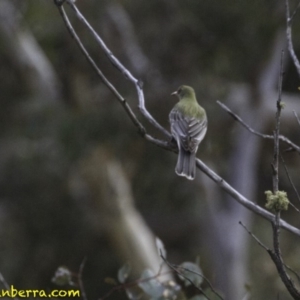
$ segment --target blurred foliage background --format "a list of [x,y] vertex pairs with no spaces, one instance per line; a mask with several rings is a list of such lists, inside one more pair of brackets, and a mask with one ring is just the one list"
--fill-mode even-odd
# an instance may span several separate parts
[[[53,2],[44,0],[11,1],[1,0],[0,7],[0,89],[1,93],[0,128],[0,270],[8,282],[20,289],[54,288],[51,278],[58,266],[65,265],[76,273],[84,257],[88,258],[82,275],[89,300],[99,298],[112,288],[103,281],[107,277],[115,277],[118,270],[127,260],[134,264],[136,257],[125,250],[127,240],[121,242],[117,231],[122,229],[117,209],[111,198],[118,194],[109,174],[110,166],[117,165],[116,182],[122,184],[117,177],[124,178],[129,196],[128,206],[132,206],[149,232],[163,241],[168,251],[168,260],[178,264],[186,260],[193,261],[199,256],[202,270],[215,286],[231,300],[240,299],[249,292],[250,299],[289,299],[273,264],[265,252],[237,223],[241,219],[265,244],[272,245],[271,224],[240,207],[198,171],[196,181],[190,182],[175,175],[176,155],[162,150],[140,138],[135,128],[117,101],[96,75],[70,36]],[[183,83],[195,87],[199,102],[206,108],[209,122],[208,134],[198,150],[198,156],[238,190],[262,206],[265,202],[264,191],[271,188],[272,142],[254,137],[239,127],[216,103],[217,98],[226,103],[254,128],[268,133],[272,132],[277,97],[278,67],[280,63],[280,51],[286,47],[284,1],[264,0],[244,1],[202,1],[188,0],[116,1],[78,0],[76,4],[113,52],[135,76],[143,80],[147,108],[164,127],[169,128],[168,115],[176,101],[169,95]],[[164,138],[139,114],[135,89],[109,62],[89,33],[75,17],[70,9],[65,8],[76,30],[101,69],[127,100],[150,133],[159,138]],[[300,112],[298,90],[299,80],[291,62],[286,54],[283,101],[287,102],[282,119],[282,132],[297,143],[299,139],[299,127],[291,111]],[[286,262],[296,270],[300,268],[298,256],[300,248],[299,238],[282,231],[281,246]],[[288,168],[298,190],[299,156],[292,151],[283,154]],[[281,166],[280,189],[286,190],[292,202],[300,204]],[[295,49],[300,50],[300,17],[296,14],[293,25]],[[282,216],[295,226],[300,226],[299,215],[292,208]],[[126,299],[125,294],[113,294],[112,299]],[[295,7],[297,1],[290,1],[291,8]]]

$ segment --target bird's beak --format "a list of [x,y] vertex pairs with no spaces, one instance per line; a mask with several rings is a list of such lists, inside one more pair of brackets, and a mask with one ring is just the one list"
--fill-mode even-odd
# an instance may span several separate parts
[[175,96],[179,93],[176,91],[172,93],[171,92],[171,96]]

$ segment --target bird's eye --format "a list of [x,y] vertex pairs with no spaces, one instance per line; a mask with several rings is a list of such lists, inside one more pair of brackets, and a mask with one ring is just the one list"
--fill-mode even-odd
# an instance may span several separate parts
[[182,91],[182,89],[180,87],[178,90],[179,95]]

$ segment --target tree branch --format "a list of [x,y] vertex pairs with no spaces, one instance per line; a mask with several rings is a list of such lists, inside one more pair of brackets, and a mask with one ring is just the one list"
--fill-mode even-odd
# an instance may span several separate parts
[[[283,158],[281,154],[281,159],[287,176],[290,183],[293,188],[293,190],[294,190],[298,200],[300,203],[300,196],[296,188],[290,175],[284,159]],[[291,202],[290,203],[294,208],[297,212],[300,212]]]
[[[278,175],[279,161],[279,142],[280,122],[280,118],[282,106],[281,97],[282,99],[282,91],[283,71],[283,61],[284,51],[282,51],[281,58],[281,65],[279,79],[278,88],[279,90],[278,95],[278,99],[276,103],[276,107],[277,107],[275,120],[276,124],[275,123],[274,138],[274,154],[272,166],[273,172],[273,194],[274,194],[278,191],[279,179]],[[279,217],[280,219],[280,215],[279,213]]]
[[[284,283],[289,291],[290,291],[291,288],[292,290],[291,296],[292,295],[294,299],[300,299],[299,297],[299,293],[295,288],[294,284],[292,280],[286,272],[285,267],[291,271],[293,273],[299,278],[298,274],[293,270],[289,267],[285,265],[282,259],[281,254],[279,247],[279,241],[275,238],[274,242],[277,246],[275,252],[271,249],[266,246],[250,231],[247,228],[242,222],[238,222],[248,233],[261,247],[267,251],[274,263],[277,269],[279,274],[284,277],[283,279]],[[279,230],[279,226],[277,226],[275,230]],[[279,234],[279,233],[275,234],[278,238]],[[279,221],[279,219],[276,220]]]
[[298,290],[296,288],[293,281],[287,273],[285,267],[282,257],[280,247],[279,241],[280,227],[280,212],[277,212],[275,216],[275,220],[272,224],[273,230],[273,243],[274,251],[273,251],[269,249],[268,252],[275,265],[277,269],[281,279],[284,284],[292,297],[299,300],[300,298],[300,294]]
[[167,138],[171,139],[171,134],[155,120],[152,116],[147,110],[145,106],[145,101],[142,82],[135,78],[129,70],[117,59],[106,45],[102,39],[93,28],[81,13],[77,7],[72,0],[66,0],[66,3],[68,3],[74,11],[76,16],[87,28],[93,36],[96,41],[102,49],[114,67],[115,67],[121,72],[124,77],[133,83],[136,89],[138,97],[139,103],[139,109],[144,116],[150,123],[164,134]]
[[[274,219],[274,214],[273,214],[259,206],[254,203],[242,195],[231,186],[222,178],[213,171],[207,166],[199,159],[197,159],[196,162],[198,168],[202,171],[209,177],[221,188],[230,195],[237,201],[242,205],[256,214],[272,222]],[[292,226],[286,222],[280,219],[280,226],[285,229],[291,232],[300,237],[300,230]]]
[[191,285],[195,287],[199,292],[201,292],[206,299],[210,300],[201,287],[198,286],[194,284],[194,282],[189,278],[185,276],[178,269],[178,267],[174,266],[168,262],[164,256],[163,256],[161,252],[160,251],[160,256],[164,262],[172,271],[179,276],[185,277],[184,278],[188,281],[189,281]]
[[286,34],[288,46],[288,49],[292,60],[294,64],[299,77],[300,77],[300,63],[295,53],[292,38],[292,29],[291,24],[292,26],[292,21],[300,5],[300,1],[298,4],[291,18],[290,15],[289,0],[285,0],[286,18]]
[[117,90],[113,85],[105,76],[99,68],[86,49],[81,41],[79,37],[76,33],[73,27],[68,18],[62,5],[59,5],[58,8],[67,28],[68,28],[69,32],[74,39],[77,44],[84,55],[102,81],[111,91],[122,105],[132,121],[137,128],[140,133],[145,134],[146,131],[144,127],[139,121],[131,109],[126,100]]
[[[232,116],[232,118],[238,122],[245,128],[250,132],[256,135],[265,139],[274,139],[274,136],[261,133],[257,131],[252,128],[241,119],[238,115],[228,108],[225,104],[218,100],[219,101],[216,101],[218,105],[220,105],[228,114]],[[300,147],[291,141],[286,137],[281,135],[279,135],[279,140],[280,140],[284,142],[300,154]]]
[[[281,210],[275,210],[275,218],[272,223],[273,233],[273,246],[274,250],[268,252],[277,268],[279,275],[281,279],[291,296],[295,299],[300,299],[300,294],[289,275],[287,274],[281,252],[279,239],[280,233],[280,218]],[[274,140],[274,153],[272,167],[273,192],[274,196],[279,190],[279,179],[278,175],[279,165],[279,140],[280,122],[280,118],[282,106],[281,98],[282,96],[283,67],[283,59],[284,51],[282,51],[281,60],[281,66],[279,78],[278,90],[278,99],[276,103],[277,110],[276,111],[275,121]]]
[[[132,121],[142,134],[142,137],[148,141],[166,150],[174,152],[178,152],[177,146],[168,141],[157,140],[145,132],[143,125],[139,122],[127,103],[123,104],[125,100],[107,80],[101,71],[89,55],[71,25],[64,11],[62,6],[56,3],[57,0],[54,0],[61,14],[70,33],[74,38],[85,56],[91,64],[101,79],[110,89],[121,103]],[[112,64],[119,69],[119,70],[125,77],[133,82],[136,87],[138,94],[140,109],[144,110],[147,120],[157,128],[162,127],[151,117],[147,117],[147,110],[145,109],[144,96],[141,85],[121,63],[115,57],[107,47],[102,40],[79,11],[72,1],[73,0],[65,0],[73,9],[80,21],[84,23],[107,55]],[[201,161],[202,160],[196,159],[196,166],[202,171],[227,193],[233,197],[237,201],[249,210],[272,222],[274,215],[266,210],[255,204],[239,193],[223,179]],[[280,226],[300,237],[300,230],[284,221],[280,220]],[[163,128],[163,131],[168,138],[171,138],[170,132]],[[226,106],[218,101],[219,105],[224,106],[229,110]],[[290,145],[294,143],[285,141]],[[299,148],[299,154],[300,152],[300,147],[295,146]],[[279,137],[282,139],[285,137]]]
[[85,290],[82,278],[83,269],[84,269],[87,259],[85,256],[84,258],[81,264],[80,264],[78,276],[78,281],[82,296],[82,298],[83,300],[87,300],[87,296]]
[[295,110],[293,111],[299,125],[300,127],[300,120],[298,116],[298,115]]

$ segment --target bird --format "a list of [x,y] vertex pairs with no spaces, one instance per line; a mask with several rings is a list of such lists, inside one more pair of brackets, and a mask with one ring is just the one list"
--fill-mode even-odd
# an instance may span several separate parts
[[179,99],[179,102],[174,106],[169,115],[169,118],[172,136],[175,140],[177,144],[179,153],[178,154],[177,164],[175,170],[177,175],[186,177],[187,179],[192,180],[195,178],[196,168],[196,164],[195,162],[197,149],[200,143],[203,139],[207,131],[207,118],[205,110],[197,101],[194,89],[191,86],[183,85],[170,95],[176,95]]

